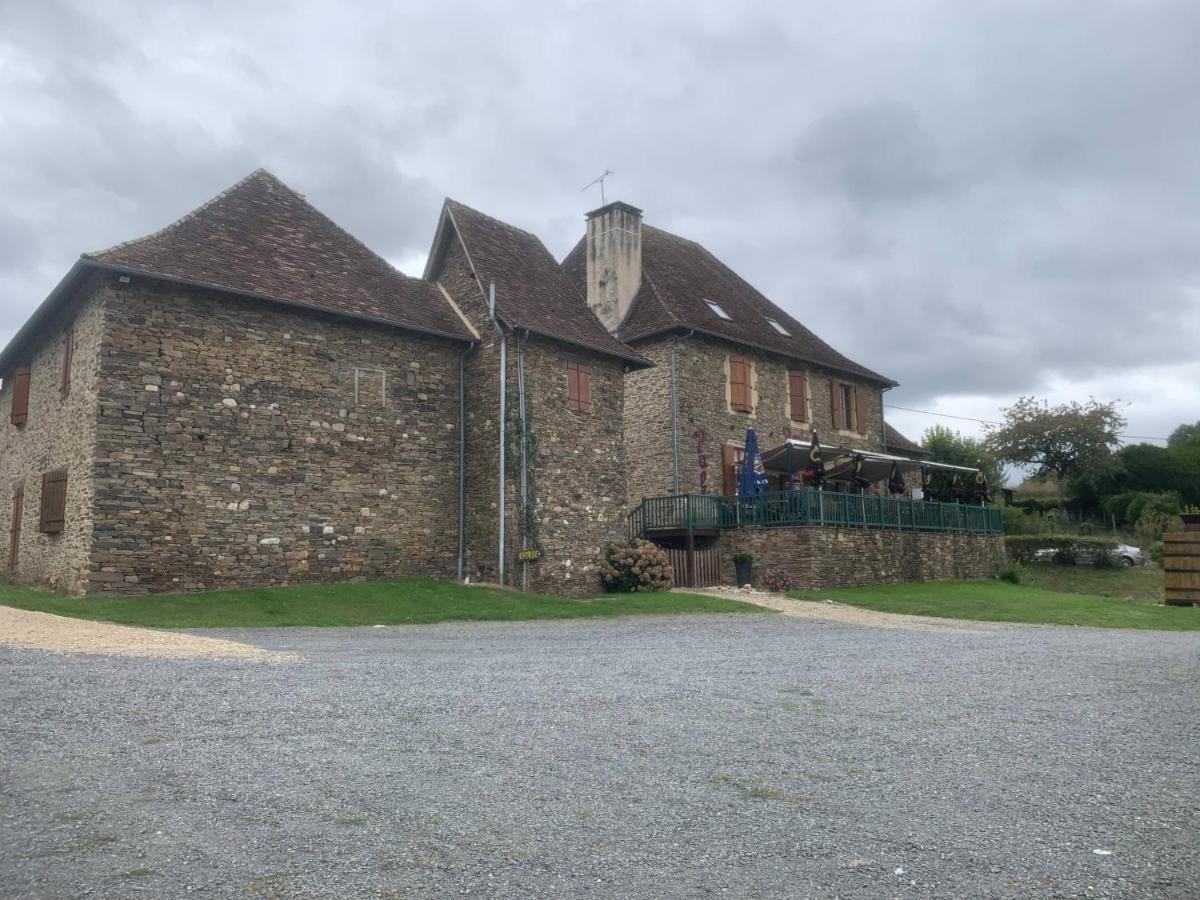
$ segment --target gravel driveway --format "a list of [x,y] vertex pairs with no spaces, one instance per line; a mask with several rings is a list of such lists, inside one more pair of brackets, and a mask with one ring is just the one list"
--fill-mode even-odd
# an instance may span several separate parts
[[204,632],[306,660],[273,664],[247,659],[173,659],[61,654],[0,646],[0,894],[6,897],[136,896],[141,897],[440,897],[458,894],[513,897],[1195,897],[1200,891],[1197,755],[1200,745],[1200,636],[1020,626],[956,632],[886,629],[760,614],[571,622]]

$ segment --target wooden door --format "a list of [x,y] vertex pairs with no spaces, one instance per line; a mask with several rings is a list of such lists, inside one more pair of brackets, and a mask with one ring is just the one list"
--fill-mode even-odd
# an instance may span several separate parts
[[16,571],[18,562],[20,544],[23,507],[23,485],[14,491],[12,502],[12,519],[10,529],[10,540],[9,569],[10,573]]

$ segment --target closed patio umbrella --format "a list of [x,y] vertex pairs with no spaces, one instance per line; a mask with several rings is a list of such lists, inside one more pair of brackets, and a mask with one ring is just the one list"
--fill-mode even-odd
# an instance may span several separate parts
[[768,486],[768,480],[763,463],[755,430],[751,427],[747,429],[745,440],[745,456],[738,483],[738,495],[745,497],[753,497],[766,491]]

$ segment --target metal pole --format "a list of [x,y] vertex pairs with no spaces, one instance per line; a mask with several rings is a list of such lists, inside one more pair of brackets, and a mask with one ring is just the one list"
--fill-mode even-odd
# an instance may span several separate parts
[[474,347],[473,343],[459,354],[459,473],[458,496],[458,545],[457,578],[461,582],[464,578],[465,560],[465,458],[466,446],[465,423],[465,357]]
[[678,337],[672,342],[671,349],[670,372],[671,418],[673,461],[673,494],[678,495],[680,488],[678,433],[678,409],[676,379],[676,359],[678,344]]
[[493,323],[500,335],[499,412],[499,523],[498,550],[498,580],[500,584],[505,584],[506,495],[506,386],[507,346],[506,337],[495,318],[495,286],[492,282],[489,286],[489,307]]
[[[528,330],[523,337],[518,336],[517,368],[518,384],[519,414],[521,429],[520,441],[521,471],[521,550],[528,550],[527,522],[529,516],[528,507],[529,502],[527,471],[527,433],[525,383],[523,361],[523,350],[525,341],[528,337]],[[528,590],[528,561],[522,558],[521,567],[522,588]]]

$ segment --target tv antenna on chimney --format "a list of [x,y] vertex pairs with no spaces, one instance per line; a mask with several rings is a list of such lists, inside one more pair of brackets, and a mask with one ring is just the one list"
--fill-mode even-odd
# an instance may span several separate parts
[[605,192],[605,179],[614,174],[611,170],[606,169],[603,174],[582,188],[581,193],[599,183],[601,193],[602,205],[606,205]]

